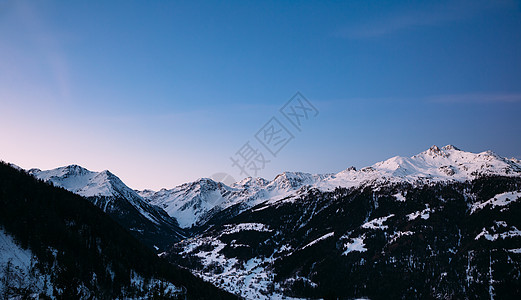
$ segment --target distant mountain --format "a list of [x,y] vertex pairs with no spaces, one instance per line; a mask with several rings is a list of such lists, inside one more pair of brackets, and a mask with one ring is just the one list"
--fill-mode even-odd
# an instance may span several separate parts
[[461,299],[478,298],[517,299],[521,296],[521,166],[517,160],[503,158],[489,151],[476,154],[462,151],[453,146],[433,147],[411,158],[397,157],[357,170],[351,168],[337,174],[313,175],[302,173],[283,173],[270,182],[260,179],[247,179],[230,187],[204,179],[166,191],[160,191],[157,198],[151,197],[151,202],[164,205],[170,215],[195,213],[193,220],[207,226],[200,233],[175,245],[166,256],[170,261],[190,269],[196,275],[226,290],[249,299],[269,299],[286,297],[340,299],[368,298],[373,299],[408,298]]
[[313,183],[326,177],[323,175],[314,175],[298,172],[286,172],[276,177],[273,181],[268,181],[262,178],[247,178],[230,186],[212,180],[208,178],[202,178],[194,182],[184,184],[169,190],[163,189],[154,193],[142,193],[140,194],[152,204],[161,207],[171,216],[177,219],[181,227],[186,228],[203,225],[216,214],[223,210],[233,206],[239,206],[237,211],[242,211],[268,199],[285,197],[298,189],[304,185]]
[[[63,189],[51,186],[22,171],[0,162],[0,296],[4,299],[188,299],[231,299],[235,298],[196,278],[187,271],[173,266],[156,255],[100,209],[84,198]],[[64,170],[60,177],[65,178],[73,173],[87,176],[88,172],[72,166],[70,172]],[[108,174],[92,177],[99,179]]]
[[72,165],[44,171],[37,169],[30,169],[28,173],[55,186],[66,189],[74,193],[85,197],[129,230],[138,238],[150,246],[158,249],[163,249],[184,238],[186,234],[178,225],[175,219],[169,216],[161,209],[145,201],[138,193],[127,186],[116,176],[107,170],[100,172],[93,172],[77,165]]
[[462,182],[475,179],[484,176],[519,176],[521,172],[521,165],[518,160],[503,158],[490,151],[483,152],[478,154],[462,151],[450,144],[442,148],[435,146],[413,157],[395,157],[358,170],[352,167],[336,174],[315,175],[299,172],[286,172],[276,176],[274,180],[270,181],[260,178],[247,178],[230,186],[205,178],[178,186],[170,190],[164,189],[157,192],[150,191],[142,192],[141,196],[151,203],[162,208],[171,216],[177,219],[181,227],[188,228],[195,226],[202,226],[214,218],[221,219],[222,212],[226,210],[226,215],[235,215],[263,202],[268,201],[273,202],[282,199],[295,196],[308,189],[315,188],[324,191],[331,191],[339,187],[345,188],[383,185],[395,183],[408,183],[416,185],[444,182]]

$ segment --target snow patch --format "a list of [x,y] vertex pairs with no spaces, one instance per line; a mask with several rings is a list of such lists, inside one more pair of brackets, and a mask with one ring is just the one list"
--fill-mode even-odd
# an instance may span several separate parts
[[398,231],[399,232],[394,232],[391,236],[389,240],[388,244],[391,244],[395,242],[400,238],[404,236],[409,236],[414,234],[413,232],[409,231],[402,232]]
[[392,214],[385,217],[382,217],[374,219],[365,223],[361,226],[362,228],[371,229],[377,229],[384,230],[388,228],[388,226],[387,225],[383,225],[383,223],[387,221],[389,218],[394,217],[394,214]]
[[[495,241],[499,239],[504,239],[516,237],[521,237],[521,231],[514,226],[509,227],[504,221],[495,221],[495,226],[491,227],[490,231],[485,228],[483,228],[481,232],[475,237],[475,240],[478,240],[483,237],[487,240],[491,241]],[[500,233],[496,231],[504,231]]]
[[268,228],[268,226],[264,224],[260,223],[239,223],[241,224],[225,225],[226,229],[222,231],[222,234],[228,234],[237,233],[241,231],[249,231],[268,232],[272,232],[272,230]]
[[420,217],[425,220],[429,219],[430,215],[430,214],[432,211],[431,209],[427,207],[427,208],[421,211],[419,211],[406,215],[409,221],[415,220],[416,218]]
[[9,299],[22,299],[19,295],[12,294],[6,291],[6,285],[12,290],[29,290],[36,299],[38,294],[42,293],[52,298],[53,293],[53,286],[51,282],[51,276],[47,274],[41,274],[36,267],[37,260],[30,250],[24,249],[16,243],[14,239],[1,228],[0,229],[0,295],[4,295]]
[[330,232],[330,233],[324,235],[302,247],[302,249],[304,249],[317,243],[321,241],[334,236],[334,232]]
[[406,200],[405,196],[400,192],[401,193],[394,194],[393,197],[395,197],[397,201],[401,202],[405,202]]
[[514,192],[508,192],[499,194],[488,200],[484,202],[478,203],[474,203],[471,208],[471,214],[486,207],[490,205],[491,210],[492,208],[499,207],[508,206],[510,203],[518,201],[521,197],[521,191],[518,191]]
[[352,252],[363,252],[367,251],[367,250],[364,243],[365,235],[364,235],[354,238],[350,238],[348,242],[344,244],[344,249],[345,249],[342,255],[346,255]]

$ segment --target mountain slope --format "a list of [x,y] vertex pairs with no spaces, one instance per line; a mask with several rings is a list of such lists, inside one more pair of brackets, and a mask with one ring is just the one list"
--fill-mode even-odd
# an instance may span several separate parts
[[98,299],[133,298],[182,298],[205,299],[212,297],[224,299],[230,296],[196,279],[187,272],[171,265],[158,257],[98,208],[84,198],[62,189],[51,186],[23,172],[1,163],[0,168],[0,237],[0,268],[2,275],[1,293],[8,298],[29,297],[40,294],[47,297],[63,299],[80,299],[94,298]]
[[112,217],[141,240],[151,247],[163,249],[185,237],[184,231],[180,229],[176,221],[165,213],[162,209],[150,204],[134,191],[127,186],[116,176],[109,171],[93,172],[76,165],[72,165],[45,171],[37,169],[30,169],[28,173],[40,179],[51,183],[56,186],[64,188],[74,193],[85,197]]
[[393,184],[383,187],[338,188],[332,191],[310,189],[289,201],[285,200],[261,204],[217,224],[199,235],[178,244],[169,251],[169,260],[191,269],[194,274],[226,290],[248,298],[258,295],[261,300],[284,296],[307,298],[361,298],[378,299],[401,298],[466,298],[470,295],[480,298],[496,297],[500,299],[521,297],[521,207],[521,177],[482,177],[469,182],[436,183],[429,185]]
[[409,158],[397,156],[357,171],[353,169],[348,169],[339,173],[325,181],[318,184],[317,187],[325,189],[338,186],[345,187],[392,182],[396,183],[405,182],[415,184],[442,182],[462,182],[475,179],[482,176],[519,176],[521,172],[521,165],[517,160],[503,158],[491,151],[487,151],[480,153],[474,153],[462,151],[450,144],[440,149],[436,146]]
[[[356,298],[385,299],[392,298],[467,298],[471,295],[480,298],[516,299],[521,296],[521,186],[521,167],[518,160],[503,158],[489,151],[475,154],[462,151],[452,146],[434,147],[410,158],[395,157],[358,171],[351,168],[337,174],[315,175],[296,173],[284,173],[271,182],[249,179],[229,187],[219,185],[225,191],[229,188],[232,193],[222,193],[221,209],[205,220],[208,226],[194,237],[176,244],[168,253],[168,259],[192,270],[194,274],[226,290],[247,298],[271,299],[283,297],[347,299]],[[243,195],[251,195],[251,190],[262,197],[248,199]],[[194,200],[203,191],[192,188]],[[231,205],[222,205],[227,200]]]
[[202,178],[194,182],[184,184],[169,190],[163,189],[157,192],[143,194],[150,203],[162,208],[171,216],[177,219],[181,227],[186,228],[203,225],[215,215],[221,211],[235,206],[240,212],[268,199],[278,199],[283,198],[291,194],[304,185],[313,183],[324,178],[326,175],[315,175],[299,172],[286,172],[276,177],[272,182],[268,181],[262,178],[247,178],[231,186],[206,178]]

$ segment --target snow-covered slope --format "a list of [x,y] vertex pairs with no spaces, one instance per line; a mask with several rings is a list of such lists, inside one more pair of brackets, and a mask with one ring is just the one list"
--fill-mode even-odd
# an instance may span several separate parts
[[145,196],[151,203],[164,209],[170,216],[175,217],[181,227],[187,228],[196,225],[202,225],[210,218],[217,213],[227,208],[237,205],[238,212],[242,211],[256,205],[269,199],[278,200],[286,197],[292,194],[304,185],[310,185],[324,178],[322,175],[314,175],[298,172],[286,172],[279,175],[271,182],[261,178],[247,178],[230,186],[212,180],[207,178],[202,178],[194,182],[183,184],[174,188],[169,190],[163,189],[149,196]]
[[0,227],[0,279],[0,294],[9,299],[17,299],[12,291],[28,290],[32,290],[41,294],[45,294],[47,297],[52,296],[53,287],[50,282],[51,276],[47,274],[41,274],[35,267],[37,260],[30,250],[22,248],[15,240]]
[[[145,239],[151,239],[156,242],[148,241],[147,244],[160,245],[167,241],[177,240],[184,237],[183,231],[179,229],[176,221],[160,208],[151,204],[142,197],[137,192],[126,185],[115,175],[107,170],[99,172],[94,172],[77,165],[72,165],[49,170],[32,169],[27,172],[38,178],[51,183],[56,186],[64,188],[79,195],[86,197],[97,206],[112,216],[122,225]],[[155,239],[151,237],[158,235]]]
[[447,181],[465,181],[474,179],[479,177],[496,175],[501,176],[521,176],[521,165],[518,160],[502,158],[490,150],[480,153],[463,152],[451,144],[441,148],[435,146],[412,157],[403,157],[397,156],[362,169],[358,171],[352,168],[343,171],[317,184],[317,187],[324,189],[333,188],[338,186],[345,187],[354,187],[366,184],[375,184],[405,182],[413,184],[420,183],[429,183]]
[[181,185],[171,190],[163,189],[151,195],[147,198],[151,203],[164,209],[168,214],[176,219],[181,227],[187,228],[199,224],[213,212],[233,205],[237,203],[246,201],[250,197],[255,197],[255,192],[261,189],[257,186],[248,186],[248,189],[242,188],[230,187],[207,178],[203,178],[194,182]]
[[277,176],[271,181],[260,178],[246,178],[230,186],[205,178],[178,186],[170,190],[164,189],[154,193],[145,190],[140,194],[152,203],[166,210],[169,215],[177,219],[181,227],[189,227],[195,225],[201,225],[217,213],[232,206],[238,206],[237,213],[266,201],[272,203],[284,199],[290,199],[299,193],[301,189],[314,188],[325,191],[333,190],[338,187],[356,187],[366,185],[379,185],[405,182],[413,184],[447,181],[467,181],[483,176],[495,175],[506,176],[521,176],[521,165],[518,160],[503,158],[490,151],[479,153],[473,153],[462,151],[450,144],[442,148],[435,146],[412,157],[395,157],[358,170],[352,167],[335,174],[316,175],[299,172],[285,172]]
[[104,211],[108,211],[116,198],[121,198],[128,201],[142,214],[148,219],[155,223],[160,222],[152,211],[158,210],[146,202],[138,193],[127,186],[116,176],[107,170],[99,172],[94,172],[77,165],[70,165],[63,167],[44,171],[37,169],[32,169],[27,172],[36,177],[45,181],[51,182],[56,186],[64,188],[72,192],[85,197],[106,197],[110,199],[101,206]]
[[[22,248],[13,240],[13,238],[4,231],[3,228],[0,228],[0,266],[5,266],[10,261],[14,266],[25,269],[29,269],[32,255],[30,251]],[[0,267],[0,271],[4,270]]]
[[130,195],[137,196],[137,193],[129,188],[116,176],[107,170],[100,172],[94,172],[77,165],[70,165],[63,167],[43,171],[39,169],[32,169],[27,172],[32,175],[45,181],[50,181],[56,186],[64,188],[70,191],[85,197],[100,196],[126,196]]
[[504,177],[484,177],[468,182],[446,182],[431,184],[398,184],[342,189],[327,192],[311,189],[288,201],[268,202],[226,219],[210,223],[210,227],[191,238],[178,243],[166,256],[174,262],[190,269],[195,274],[219,287],[248,299],[277,299],[288,296],[316,299],[328,298],[333,290],[335,299],[373,299],[418,298],[446,299],[465,298],[471,293],[478,298],[487,298],[489,289],[496,289],[497,298],[519,298],[520,279],[511,274],[519,274],[521,263],[521,222],[520,215],[521,177]]

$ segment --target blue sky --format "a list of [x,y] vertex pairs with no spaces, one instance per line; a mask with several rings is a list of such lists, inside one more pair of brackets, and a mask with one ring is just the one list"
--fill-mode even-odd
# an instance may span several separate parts
[[[521,8],[520,1],[333,1],[226,1],[177,1],[173,2],[115,1],[110,2],[0,1],[0,159],[28,168],[35,167],[46,169],[76,163],[93,170],[110,169],[134,189],[170,187],[219,172],[227,172],[237,179],[242,176],[229,160],[248,140],[271,161],[257,175],[270,179],[285,170],[318,173],[337,172],[352,165],[362,167],[396,155],[411,156],[431,146],[453,144],[464,150],[478,152],[491,149],[501,155],[521,158]],[[279,110],[298,90],[320,111],[317,117],[306,120],[300,132],[286,124],[296,137],[275,157],[270,157],[253,136],[272,117],[283,118]]]

